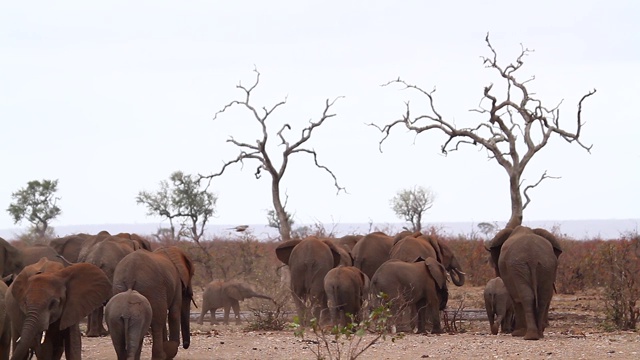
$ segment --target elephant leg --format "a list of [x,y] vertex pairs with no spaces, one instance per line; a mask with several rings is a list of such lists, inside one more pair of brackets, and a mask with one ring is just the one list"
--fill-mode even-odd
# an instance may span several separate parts
[[515,337],[520,337],[525,335],[526,331],[526,322],[524,313],[524,309],[521,302],[514,302],[515,323],[515,327],[511,335]]
[[[497,335],[499,331],[502,324],[504,318],[501,314],[497,314],[495,317],[495,321],[490,321],[491,323],[491,331],[493,335]],[[502,327],[502,331],[504,332],[504,327]]]
[[217,324],[216,317],[217,308],[212,308],[211,311],[211,315],[210,324],[213,325]]
[[293,293],[293,298],[297,311],[299,320],[301,325],[306,326],[308,325],[307,310],[307,306],[306,308],[305,303],[302,297],[295,293]]
[[415,323],[417,330],[418,334],[426,333],[426,314],[427,310],[425,302],[421,301],[410,307],[413,314],[414,310],[417,316]]
[[177,353],[177,349],[179,345],[180,341],[180,333],[181,325],[180,321],[181,313],[181,305],[177,300],[169,309],[168,313],[169,341],[169,346],[173,349],[175,342],[175,352],[171,357],[171,353],[167,353],[167,359],[172,359]]
[[236,326],[241,324],[240,315],[239,303],[238,301],[234,301],[232,304],[232,308],[234,313]]
[[201,312],[199,317],[197,321],[198,324],[203,324],[203,321],[204,317],[208,311],[210,310],[203,306],[202,307]]
[[[167,307],[163,299],[162,299],[151,302],[152,308],[152,320],[151,324],[152,346],[152,360],[163,360],[167,358],[165,352],[166,332]],[[177,354],[177,347],[176,352]]]
[[228,325],[229,323],[229,318],[230,308],[232,308],[228,304],[224,306],[224,321],[223,319],[224,325]]
[[98,323],[98,319],[100,318],[98,314],[98,308],[97,308],[89,314],[87,318],[87,332],[86,336],[89,337],[99,337],[100,335],[100,331]]
[[82,348],[81,343],[81,332],[78,324],[74,324],[68,328],[63,331],[64,343],[64,347],[65,359],[70,360],[81,359]]

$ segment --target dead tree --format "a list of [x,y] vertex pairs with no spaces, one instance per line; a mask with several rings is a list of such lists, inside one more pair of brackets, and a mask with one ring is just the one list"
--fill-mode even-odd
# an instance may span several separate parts
[[521,81],[516,78],[516,72],[524,65],[523,58],[533,51],[523,47],[515,62],[505,66],[498,63],[497,54],[490,42],[488,33],[485,39],[492,56],[482,58],[485,67],[497,71],[506,86],[505,98],[501,101],[492,92],[493,84],[486,86],[478,108],[470,111],[484,115],[484,119],[477,126],[457,129],[453,122],[446,120],[436,109],[434,98],[435,89],[431,91],[426,91],[399,78],[382,85],[400,84],[402,88],[418,92],[427,98],[430,113],[418,115],[411,114],[409,102],[405,103],[406,111],[400,118],[382,127],[370,123],[384,134],[379,144],[381,152],[383,142],[389,137],[391,129],[397,125],[404,126],[417,134],[432,130],[439,130],[449,138],[441,146],[441,150],[444,155],[465,145],[479,146],[487,151],[488,157],[498,162],[508,174],[511,204],[511,216],[506,227],[514,227],[522,223],[523,212],[531,200],[527,192],[541,183],[544,179],[551,178],[545,171],[536,183],[525,186],[522,181],[523,172],[535,154],[545,146],[553,133],[570,143],[576,143],[590,153],[591,146],[584,145],[580,139],[581,130],[584,123],[581,118],[583,102],[597,91],[594,89],[583,96],[578,103],[576,128],[574,133],[560,127],[560,103],[551,109],[547,107],[527,89],[527,84],[536,77]]
[[[330,112],[331,108],[339,98],[332,100],[326,99],[324,110],[317,121],[310,120],[308,126],[302,129],[300,137],[294,142],[288,141],[285,137],[285,130],[291,130],[291,126],[286,122],[276,134],[283,149],[280,155],[267,150],[267,142],[269,137],[267,121],[275,110],[286,103],[286,98],[282,101],[277,103],[270,108],[263,107],[261,111],[251,104],[251,95],[259,83],[260,77],[258,70],[254,69],[256,76],[255,82],[248,88],[240,84],[235,87],[243,91],[245,97],[240,100],[233,100],[216,113],[213,118],[215,120],[228,109],[236,105],[246,108],[262,128],[262,136],[253,143],[238,141],[232,136],[226,141],[240,147],[240,153],[235,159],[226,161],[219,172],[201,177],[210,179],[222,175],[228,166],[239,163],[243,164],[245,160],[256,160],[259,164],[254,175],[259,180],[264,170],[271,176],[271,186],[274,209],[280,224],[279,232],[283,241],[291,240],[291,225],[289,221],[289,216],[282,201],[280,188],[291,154],[306,154],[312,156],[316,167],[326,171],[332,178],[338,193],[346,190],[338,184],[337,178],[331,170],[318,162],[316,151],[304,146],[311,137],[313,131],[320,126],[328,119],[336,115]],[[278,167],[273,161],[278,155],[282,157]]]

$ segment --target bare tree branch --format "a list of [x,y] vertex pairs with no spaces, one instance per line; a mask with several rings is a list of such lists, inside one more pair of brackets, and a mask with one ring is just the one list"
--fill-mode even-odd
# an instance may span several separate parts
[[[242,100],[232,100],[213,116],[214,121],[223,113],[234,106],[240,106],[248,110],[259,124],[262,130],[262,136],[256,140],[255,144],[239,141],[231,137],[226,141],[242,149],[235,159],[225,161],[218,172],[208,175],[199,175],[203,179],[211,179],[222,175],[230,165],[239,163],[244,165],[244,160],[255,160],[259,163],[253,176],[260,178],[263,170],[270,174],[272,181],[272,196],[275,211],[281,224],[280,231],[283,240],[288,240],[291,232],[288,215],[280,198],[280,185],[288,164],[291,154],[302,153],[312,154],[315,166],[327,172],[333,179],[338,194],[342,191],[346,192],[345,188],[340,186],[334,173],[327,167],[318,162],[316,151],[305,146],[311,137],[314,130],[319,127],[328,119],[336,116],[331,110],[337,100],[343,97],[338,97],[331,101],[327,99],[322,113],[318,120],[309,120],[309,124],[301,130],[300,137],[291,142],[287,138],[285,132],[292,129],[292,125],[285,123],[275,134],[284,148],[280,154],[267,150],[267,145],[269,134],[266,122],[280,106],[286,104],[286,99],[268,108],[263,106],[261,111],[257,110],[251,103],[251,95],[259,83],[260,73],[254,68],[256,76],[255,82],[248,88],[240,84],[236,86],[244,95]],[[280,156],[280,163],[278,167],[273,161],[275,156]]]
[[[414,91],[426,98],[429,111],[425,114],[413,115],[409,102],[405,102],[405,110],[400,117],[383,126],[369,123],[383,134],[378,150],[382,151],[382,145],[389,136],[394,127],[401,126],[417,134],[431,130],[438,130],[448,136],[440,148],[441,152],[446,155],[450,152],[459,150],[463,146],[475,146],[486,150],[489,158],[498,162],[505,170],[509,176],[512,214],[510,224],[520,225],[524,208],[523,197],[520,180],[528,164],[535,154],[546,146],[551,136],[555,134],[570,143],[576,142],[589,153],[592,146],[584,144],[580,138],[582,128],[585,123],[582,118],[583,103],[589,97],[595,94],[596,90],[590,91],[581,98],[578,104],[576,128],[572,131],[560,127],[560,110],[561,101],[554,107],[548,108],[527,87],[536,77],[530,77],[523,81],[517,79],[516,74],[524,64],[524,58],[534,51],[521,45],[521,50],[514,62],[503,65],[498,62],[498,55],[487,35],[485,40],[491,56],[481,58],[485,67],[496,72],[505,85],[506,90],[502,96],[495,95],[493,82],[485,87],[478,107],[470,111],[483,117],[476,126],[465,128],[457,128],[455,124],[445,119],[436,109],[434,96],[435,90],[427,91],[400,78],[387,82],[381,86],[399,85],[401,90]],[[545,173],[542,178],[549,178]]]
[[526,200],[522,207],[523,211],[526,208],[531,201],[530,197],[527,193],[527,191],[536,187],[545,179],[549,178],[552,179],[559,179],[562,177],[557,177],[549,176],[547,175],[547,171],[545,171],[537,182],[534,184],[526,186],[523,191],[523,194],[526,199]]

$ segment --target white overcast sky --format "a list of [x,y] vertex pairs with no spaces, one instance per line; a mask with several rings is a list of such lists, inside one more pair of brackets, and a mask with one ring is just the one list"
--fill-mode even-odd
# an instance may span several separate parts
[[[500,80],[482,65],[480,56],[489,54],[483,38],[488,31],[503,64],[514,60],[522,44],[536,51],[526,58],[521,80],[536,74],[530,88],[550,107],[563,100],[562,119],[568,130],[574,130],[577,100],[591,89],[598,90],[584,105],[582,142],[594,145],[591,154],[556,137],[533,160],[523,178],[535,183],[544,170],[561,180],[547,180],[531,193],[534,199],[525,212],[525,220],[615,219],[640,218],[640,22],[638,1],[325,1],[6,1],[0,7],[0,228],[14,227],[6,210],[13,192],[35,179],[59,179],[59,204],[64,212],[52,225],[158,222],[133,200],[140,190],[153,190],[175,170],[205,174],[218,171],[225,160],[236,158],[238,149],[224,141],[230,136],[252,144],[260,130],[246,111],[229,111],[213,122],[212,117],[225,104],[241,95],[234,85],[252,83],[254,64],[263,75],[254,97],[256,107],[270,106],[288,96],[286,104],[269,119],[273,131],[290,122],[296,137],[309,120],[320,117],[325,99],[344,96],[333,108],[337,115],[315,131],[308,146],[317,150],[320,162],[332,169],[349,194],[337,195],[331,178],[303,156],[292,158],[281,187],[289,197],[288,206],[298,223],[397,222],[388,202],[398,189],[418,185],[431,187],[438,197],[425,221],[505,221],[511,214],[506,171],[471,146],[445,157],[438,151],[445,138],[437,133],[414,135],[398,127],[378,152],[379,132],[365,123],[385,124],[403,113],[405,99],[420,107],[421,99],[398,89],[378,86],[399,76],[426,89],[437,87],[436,104],[441,114],[458,125],[474,124],[483,119],[468,110],[477,106],[484,86]],[[247,161],[243,169],[236,165],[211,185],[219,198],[214,224],[265,223],[266,210],[272,207],[269,177],[256,180],[253,175],[257,164]]]

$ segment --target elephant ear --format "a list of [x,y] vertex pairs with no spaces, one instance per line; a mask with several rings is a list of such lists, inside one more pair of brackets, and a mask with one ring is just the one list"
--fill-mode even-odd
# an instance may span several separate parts
[[446,287],[446,283],[447,279],[446,271],[441,263],[439,263],[436,259],[428,258],[424,260],[427,270],[431,275],[434,279],[439,289],[442,289]]
[[501,248],[504,243],[509,237],[514,230],[511,228],[505,228],[497,233],[494,237],[489,243],[489,246],[487,250],[489,250],[491,254],[491,259],[494,265],[496,276],[500,276],[498,264],[498,260],[501,252]]
[[241,291],[238,286],[238,284],[228,284],[228,285],[224,287],[223,293],[233,299],[240,301],[244,300],[244,297]]
[[353,265],[348,263],[350,259],[350,255],[345,251],[337,246],[330,240],[322,240],[329,248],[333,257],[333,266],[334,268],[342,264],[348,266]]
[[424,239],[432,246],[436,253],[437,259],[440,263],[444,263],[443,252],[441,246],[441,245],[437,239],[430,235],[424,235],[420,237]]
[[169,246],[171,247],[161,248],[156,251],[164,254],[174,265],[177,270],[182,283],[183,289],[190,288],[191,284],[191,280],[194,274],[194,267],[192,262],[190,258],[176,246]]
[[550,242],[553,247],[554,251],[554,254],[556,255],[557,259],[563,251],[561,246],[559,242],[555,236],[550,232],[544,229],[540,228],[535,228],[537,229],[532,229],[533,233],[546,239]]
[[275,250],[277,258],[286,265],[289,265],[289,261],[291,253],[294,247],[298,245],[302,240],[297,239],[293,240],[286,241],[278,245]]
[[59,270],[55,275],[63,279],[66,285],[66,302],[60,320],[60,330],[65,329],[72,325],[77,323],[95,309],[103,304],[110,297],[112,287],[111,283],[103,271],[95,265],[87,263],[78,263]]
[[363,286],[362,285],[363,295],[367,293],[369,291],[370,285],[370,280],[368,276],[357,268],[355,268],[358,272],[360,276]]

